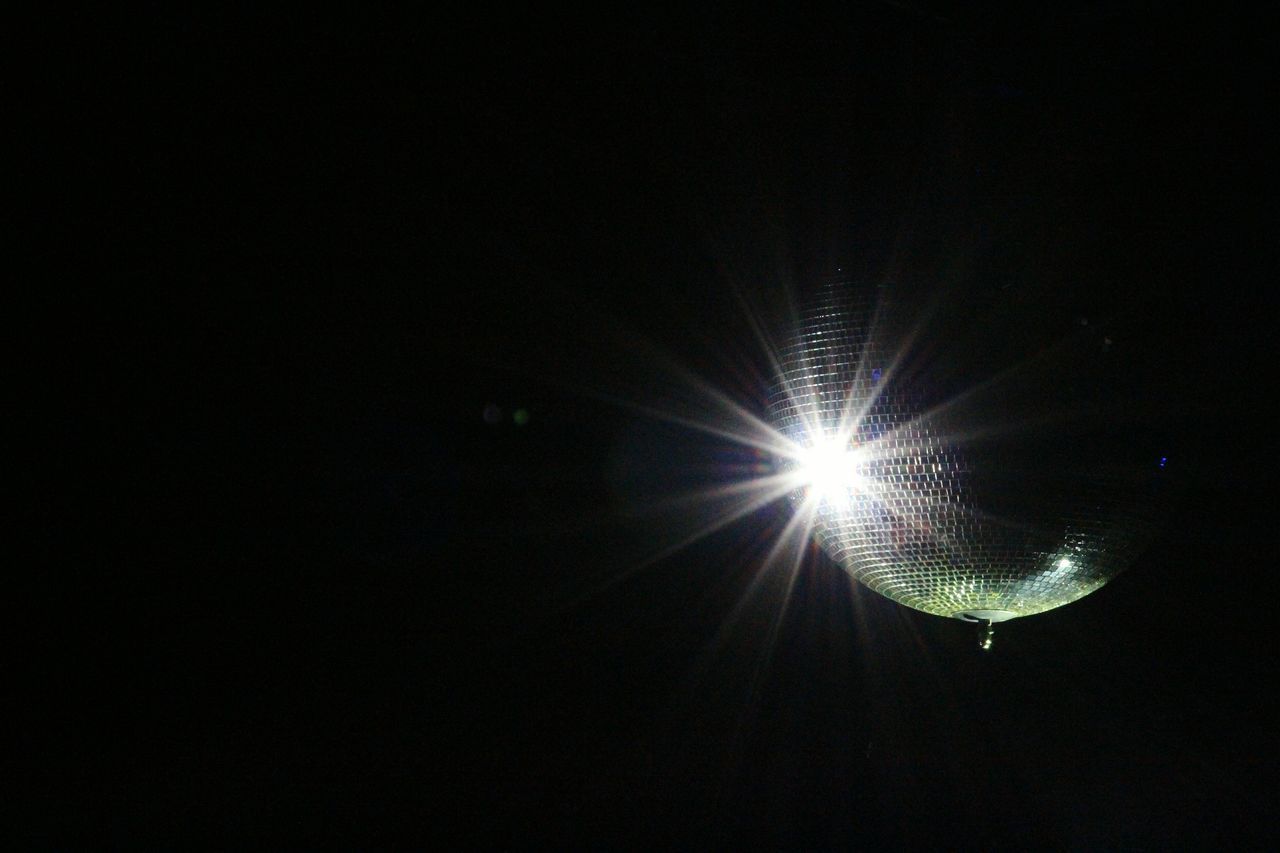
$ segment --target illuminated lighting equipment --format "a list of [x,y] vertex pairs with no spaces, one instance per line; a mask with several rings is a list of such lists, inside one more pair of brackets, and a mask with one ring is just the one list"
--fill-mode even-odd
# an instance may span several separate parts
[[926,398],[921,378],[905,381],[894,368],[904,355],[877,325],[876,304],[843,279],[825,283],[814,298],[801,305],[797,326],[779,352],[779,373],[770,394],[769,421],[794,449],[781,463],[794,481],[792,500],[798,512],[809,513],[813,539],[857,581],[896,602],[930,614],[983,624],[980,647],[991,647],[993,623],[1043,612],[1074,601],[1100,588],[1128,565],[1150,527],[1160,487],[1143,455],[1085,438],[1067,436],[1045,451],[1045,434],[1015,435],[1007,441],[965,441],[968,431],[953,428],[947,416],[962,407]]

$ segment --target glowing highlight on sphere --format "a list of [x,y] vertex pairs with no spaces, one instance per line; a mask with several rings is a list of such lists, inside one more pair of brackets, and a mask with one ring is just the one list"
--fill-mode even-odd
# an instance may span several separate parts
[[850,446],[848,438],[825,438],[799,452],[799,477],[813,499],[817,502],[839,507],[848,505],[852,492],[863,489],[865,485],[862,473],[864,463],[863,454]]

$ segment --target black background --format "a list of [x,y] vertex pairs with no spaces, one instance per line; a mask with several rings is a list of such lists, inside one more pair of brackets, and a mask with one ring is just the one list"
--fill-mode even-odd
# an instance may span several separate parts
[[[797,20],[487,11],[376,17],[198,15],[155,7],[148,16],[57,19],[35,28],[31,163],[51,166],[16,235],[55,234],[37,301],[35,403],[19,407],[36,473],[22,505],[36,548],[18,573],[7,710],[28,758],[11,773],[27,844],[458,843],[479,847],[685,845],[972,848],[1189,849],[1275,842],[1272,596],[1271,209],[1266,121],[1276,91],[1267,27],[1235,11],[1138,3],[996,6],[883,3]],[[1159,425],[1183,493],[1162,533],[1129,572],[1081,603],[1003,627],[991,654],[977,651],[971,627],[905,610],[849,583],[826,558],[809,552],[784,607],[785,581],[760,565],[788,510],[778,502],[678,549],[698,520],[661,498],[740,475],[759,460],[723,439],[649,417],[649,408],[716,415],[678,376],[685,369],[758,414],[769,370],[742,305],[767,318],[797,286],[835,269],[942,301],[936,361],[978,339],[994,364],[1034,352],[1038,341],[1082,340],[1122,366],[1119,421]]]

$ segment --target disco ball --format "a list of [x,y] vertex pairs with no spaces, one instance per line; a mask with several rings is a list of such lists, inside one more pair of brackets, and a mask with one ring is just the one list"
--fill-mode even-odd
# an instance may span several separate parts
[[[1072,419],[1070,407],[1086,407],[1088,382],[1053,373],[1002,383],[987,383],[980,394],[931,386],[928,368],[907,369],[910,335],[896,335],[884,291],[869,294],[843,280],[826,282],[799,308],[798,320],[779,354],[780,372],[769,394],[770,423],[800,451],[782,463],[798,475],[793,501],[813,511],[813,536],[822,549],[856,580],[891,600],[923,612],[983,624],[989,632],[991,624],[1059,608],[1098,589],[1129,565],[1152,531],[1163,500],[1163,461],[1139,430],[1115,427],[1114,418]],[[1020,416],[1008,399],[1028,401],[1021,413],[1054,412],[1042,418]]]

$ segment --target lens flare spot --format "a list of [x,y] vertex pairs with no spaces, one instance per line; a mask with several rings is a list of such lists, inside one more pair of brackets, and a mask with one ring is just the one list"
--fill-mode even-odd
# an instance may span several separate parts
[[862,452],[850,446],[848,438],[824,438],[799,453],[799,474],[802,484],[816,501],[832,506],[846,506],[854,493],[864,487],[863,470],[865,463]]

